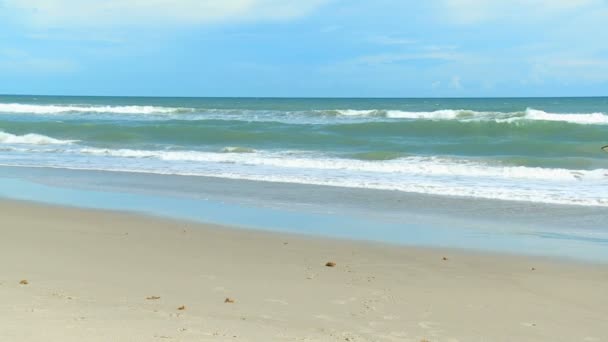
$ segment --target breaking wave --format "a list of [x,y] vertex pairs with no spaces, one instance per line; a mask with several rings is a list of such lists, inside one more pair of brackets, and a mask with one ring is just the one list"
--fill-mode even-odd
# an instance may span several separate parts
[[[400,191],[439,195],[448,195],[495,199],[583,205],[608,206],[608,201],[603,190],[608,183],[608,169],[580,170],[488,164],[472,160],[436,157],[409,156],[396,159],[374,161],[326,156],[299,151],[232,153],[193,151],[142,150],[130,149],[110,149],[86,147],[66,148],[62,150],[31,147],[27,151],[22,148],[15,149],[15,153],[36,155],[34,164],[20,160],[3,165],[48,167],[129,172],[220,177],[224,178],[279,182]],[[66,155],[63,162],[56,158],[58,153]]]
[[0,112],[5,113],[32,114],[49,114],[72,113],[104,113],[127,114],[164,114],[184,112],[188,112],[192,110],[188,108],[158,107],[160,106],[137,106],[133,105],[125,106],[100,106],[78,105],[37,105],[13,103],[0,103]]
[[339,115],[351,117],[355,116],[368,117],[383,117],[391,119],[430,120],[444,120],[477,121],[512,122],[533,121],[558,121],[579,124],[608,124],[608,115],[601,113],[550,113],[543,111],[529,108],[522,112],[487,112],[479,111],[446,109],[433,111],[411,111],[389,110],[338,110],[334,112]]
[[504,166],[492,165],[461,159],[433,157],[410,156],[396,159],[369,161],[343,158],[316,156],[303,152],[256,152],[252,151],[244,154],[233,154],[197,151],[171,151],[116,149],[84,148],[79,151],[85,154],[130,158],[151,158],[168,161],[208,162],[238,164],[248,166],[268,166],[280,168],[330,170],[377,173],[417,175],[473,177],[490,177],[508,179],[531,179],[542,180],[575,181],[585,179],[608,179],[608,170],[601,169],[593,170],[579,170],[517,166]]
[[97,114],[110,119],[114,115],[127,115],[152,114],[152,120],[172,120],[176,119],[193,120],[232,120],[294,123],[309,124],[335,123],[343,120],[374,121],[418,120],[453,120],[461,122],[474,122],[483,121],[503,123],[520,123],[534,121],[547,121],[591,125],[608,125],[608,114],[599,112],[593,113],[553,113],[531,108],[522,111],[508,112],[486,111],[478,111],[463,109],[441,109],[433,111],[412,111],[381,109],[369,109],[363,110],[353,109],[311,110],[285,111],[281,110],[251,110],[169,107],[144,105],[106,106],[68,104],[70,105],[46,105],[11,103],[0,103],[0,113],[17,114],[39,114],[43,115],[58,114]]
[[77,142],[77,140],[61,140],[52,138],[44,135],[34,134],[16,135],[0,131],[0,143],[5,144],[20,144],[43,145],[68,145]]

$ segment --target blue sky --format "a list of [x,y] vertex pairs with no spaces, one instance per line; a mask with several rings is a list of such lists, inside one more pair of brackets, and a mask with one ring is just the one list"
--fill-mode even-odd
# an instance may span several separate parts
[[90,0],[0,0],[0,94],[48,94],[184,96],[310,96],[395,97],[528,96],[608,96],[608,0],[437,0],[433,1],[361,0]]

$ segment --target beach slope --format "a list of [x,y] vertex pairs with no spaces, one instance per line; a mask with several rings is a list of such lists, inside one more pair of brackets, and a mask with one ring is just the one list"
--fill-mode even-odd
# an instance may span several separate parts
[[169,220],[124,213],[66,208],[11,201],[0,201],[0,341],[294,341],[493,341],[608,341],[608,267],[517,256],[506,256],[447,250],[403,247],[260,232]]

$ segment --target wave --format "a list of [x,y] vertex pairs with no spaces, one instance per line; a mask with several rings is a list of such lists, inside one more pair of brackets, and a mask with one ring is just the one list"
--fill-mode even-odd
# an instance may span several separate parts
[[433,111],[412,111],[390,110],[341,110],[329,111],[325,113],[335,113],[340,116],[353,117],[382,117],[390,119],[433,120],[483,121],[508,122],[506,123],[528,121],[555,121],[579,124],[608,124],[608,115],[601,113],[551,113],[535,109],[529,108],[521,112],[504,112],[476,111],[461,109],[445,109]]
[[20,144],[43,145],[68,145],[77,142],[77,140],[61,140],[49,137],[44,135],[34,134],[16,135],[0,131],[0,143],[7,144]]
[[506,179],[522,179],[568,181],[577,181],[586,179],[599,180],[608,180],[608,170],[603,169],[589,170],[580,170],[518,166],[505,166],[491,165],[463,159],[432,157],[411,156],[394,159],[372,161],[322,156],[315,155],[311,152],[290,151],[276,152],[252,152],[245,154],[232,154],[196,151],[171,151],[116,149],[84,148],[79,151],[85,154],[129,158],[152,158],[167,161],[208,162],[238,164],[246,166],[267,166],[287,169],[330,170],[390,174],[469,177],[488,177]]
[[386,112],[386,117],[390,118],[399,119],[416,119],[439,120],[451,120],[459,118],[470,118],[475,117],[482,118],[488,116],[483,112],[478,112],[462,110],[455,110],[447,109],[445,110],[440,110],[429,112],[411,112],[392,110]]
[[221,149],[221,152],[226,153],[254,153],[257,151],[254,149],[245,147],[233,146],[228,146]]
[[137,106],[133,105],[125,106],[99,106],[77,105],[37,105],[13,103],[0,103],[0,112],[3,113],[30,114],[49,114],[72,113],[103,113],[126,114],[166,114],[192,111],[194,109],[186,108],[162,107],[156,106]]
[[335,114],[339,116],[356,117],[382,117],[390,119],[412,119],[435,120],[442,120],[465,119],[476,117],[480,119],[489,117],[493,114],[502,114],[497,112],[479,112],[461,109],[459,110],[449,109],[445,109],[433,111],[413,111],[391,110],[357,110],[348,109],[344,110],[319,111],[328,114]]
[[608,115],[601,113],[572,113],[568,114],[552,113],[548,113],[541,110],[537,110],[529,108],[526,111],[525,119],[529,120],[552,121],[559,121],[580,124],[608,124]]
[[0,113],[25,114],[99,114],[98,119],[115,119],[114,114],[134,115],[136,119],[138,114],[154,114],[151,119],[156,120],[231,120],[269,122],[278,122],[300,124],[312,124],[339,123],[345,121],[376,121],[419,120],[473,122],[484,121],[502,123],[521,123],[539,121],[546,121],[593,125],[608,125],[608,114],[599,112],[591,113],[553,113],[531,108],[521,111],[508,112],[488,111],[479,111],[464,109],[442,109],[431,111],[410,111],[386,109],[350,109],[304,110],[289,111],[281,110],[242,109],[219,109],[129,105],[121,106],[80,105],[76,104],[62,105],[46,105],[11,103],[0,103]]
[[323,111],[319,111],[317,112],[328,114],[326,113],[332,114],[334,113],[338,115],[347,116],[367,116],[382,115],[383,111],[379,110],[361,110],[345,109],[347,110]]
[[[565,204],[608,206],[608,199],[605,195],[608,184],[608,169],[582,170],[555,169],[536,167],[508,166],[478,162],[473,160],[433,157],[409,156],[397,159],[376,161],[349,159],[322,155],[299,151],[234,153],[186,151],[84,148],[66,148],[62,150],[30,147],[27,152],[21,147],[16,153],[30,153],[30,159],[18,158],[12,161],[8,158],[2,158],[2,165],[44,167],[197,176],[320,185],[413,192],[417,193]],[[66,155],[57,159],[58,153]]]

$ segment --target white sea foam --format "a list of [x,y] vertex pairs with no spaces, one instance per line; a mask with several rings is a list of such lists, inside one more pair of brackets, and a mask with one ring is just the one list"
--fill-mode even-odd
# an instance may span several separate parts
[[[577,124],[602,125],[608,125],[608,115],[604,113],[553,113],[531,108],[518,112],[506,112],[476,111],[461,109],[443,109],[432,111],[410,111],[375,109],[363,110],[347,109],[303,111],[244,110],[234,109],[203,109],[151,106],[138,106],[134,105],[118,106],[104,106],[71,104],[67,105],[47,105],[12,103],[0,103],[0,113],[11,114],[64,114],[68,113],[81,114],[98,114],[100,119],[105,117],[112,118],[113,114],[135,115],[144,114],[156,114],[151,117],[155,120],[162,119],[205,120],[220,120],[273,121],[291,123],[323,123],[328,122],[335,123],[334,120],[347,119],[369,121],[402,119],[409,120],[455,120],[463,122],[472,121],[490,121],[508,123],[513,123],[529,121],[542,121],[565,122]],[[335,116],[333,120],[327,117],[328,113]]]
[[375,110],[337,110],[339,114],[345,116],[383,116],[390,119],[431,120],[484,121],[507,122],[538,121],[548,121],[565,122],[579,124],[608,124],[608,115],[601,113],[552,113],[529,108],[522,112],[503,112],[475,111],[460,109],[445,109],[433,111],[412,111],[390,110],[383,111]]
[[231,153],[194,151],[85,148],[76,146],[51,148],[34,146],[28,146],[13,150],[17,157],[12,160],[9,152],[0,156],[0,163],[7,165],[59,167],[63,168],[219,177],[225,178],[389,190],[441,195],[465,196],[495,199],[567,204],[608,206],[608,169],[582,170],[558,169],[490,164],[472,160],[450,158],[411,156],[387,161],[368,161],[333,157],[312,152],[292,151],[275,152],[259,151],[248,153]]
[[454,110],[448,109],[429,112],[386,111],[387,118],[415,119],[438,120],[482,121],[510,122],[533,121],[551,121],[566,122],[580,124],[608,124],[608,115],[601,113],[550,113],[540,110],[529,108],[524,112],[514,112],[510,113],[492,112],[481,112],[465,110]]
[[43,145],[68,145],[78,141],[76,140],[61,140],[52,138],[44,135],[34,134],[16,135],[0,131],[0,143],[5,144],[20,144]]
[[127,114],[166,114],[186,111],[189,109],[183,108],[164,107],[154,106],[102,106],[80,105],[39,105],[12,103],[0,103],[0,113],[6,113],[29,114],[56,114],[73,112],[74,113],[104,113]]
[[505,179],[520,179],[564,181],[579,181],[585,179],[608,180],[608,170],[603,169],[591,170],[578,170],[517,166],[508,166],[490,165],[469,160],[433,157],[425,157],[413,156],[383,161],[368,161],[339,158],[315,156],[309,153],[295,152],[254,152],[243,154],[233,154],[195,151],[164,151],[144,150],[84,148],[79,152],[94,155],[133,158],[153,158],[166,161],[204,162],[237,164],[245,166],[266,166],[279,168],[300,170],[304,169],[313,170],[320,170],[385,174],[424,175],[431,176],[462,177],[481,177]]
[[[368,117],[372,116],[379,117],[384,117],[394,119],[416,119],[439,120],[447,120],[456,119],[461,113],[465,112],[476,113],[471,111],[447,109],[434,111],[412,111],[390,110],[362,110],[345,109],[341,110],[329,111],[330,112],[334,112],[341,116],[352,117]],[[320,111],[324,113],[328,111]],[[477,113],[482,114],[482,111]]]
[[339,110],[335,111],[340,115],[347,116],[368,116],[377,114],[381,111],[375,110],[358,110],[347,109],[343,110]]
[[608,115],[601,113],[572,113],[568,114],[554,113],[549,113],[539,110],[528,108],[526,111],[525,119],[530,120],[554,121],[558,121],[582,124],[608,124]]
[[411,119],[444,120],[452,120],[457,118],[461,112],[466,112],[463,110],[456,110],[446,109],[444,110],[440,110],[428,112],[410,112],[406,111],[390,110],[385,113],[388,118]]

